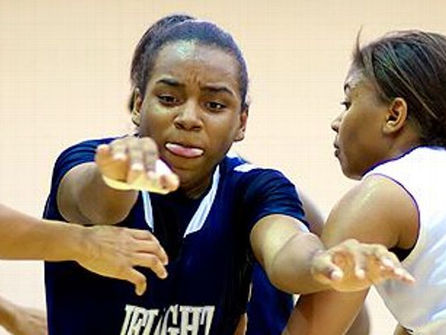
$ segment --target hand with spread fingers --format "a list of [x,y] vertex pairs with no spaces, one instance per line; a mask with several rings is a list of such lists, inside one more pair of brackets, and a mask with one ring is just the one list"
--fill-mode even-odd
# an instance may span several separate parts
[[352,292],[364,290],[375,284],[378,284],[385,280],[391,279],[400,281],[410,284],[416,281],[409,272],[404,269],[396,256],[382,245],[361,243],[354,239],[349,239],[325,251],[320,252],[314,256],[311,270],[314,278],[323,284],[328,285],[335,290],[343,292]]
[[177,189],[179,185],[179,177],[171,171],[165,163],[158,159],[158,151],[155,143],[150,137],[144,137],[140,138],[131,136],[117,139],[108,144],[99,145],[96,152],[95,160],[106,184],[114,189],[123,190],[144,190],[164,194],[171,192]]
[[133,267],[138,266],[150,268],[159,278],[163,279],[167,277],[167,272],[165,266],[168,262],[168,258],[166,253],[156,238],[148,231],[106,226],[95,226],[85,230],[84,234],[83,245],[84,252],[80,254],[78,261],[80,265],[91,271],[95,272],[101,275],[128,281],[134,284],[136,294],[141,295],[145,292],[147,285],[146,277],[140,272]]

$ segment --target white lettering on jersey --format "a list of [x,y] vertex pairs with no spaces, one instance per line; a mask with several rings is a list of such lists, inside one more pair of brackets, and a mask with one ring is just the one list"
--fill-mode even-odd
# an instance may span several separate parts
[[125,310],[125,316],[121,330],[120,335],[194,335],[203,334],[208,335],[211,327],[215,309],[215,306],[186,306],[174,305],[164,310],[154,309],[145,309],[141,307],[130,305],[126,305]]

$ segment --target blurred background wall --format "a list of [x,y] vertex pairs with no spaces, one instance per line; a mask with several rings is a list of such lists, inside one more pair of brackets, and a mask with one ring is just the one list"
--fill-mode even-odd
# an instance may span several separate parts
[[[343,176],[333,155],[330,122],[342,108],[339,104],[343,97],[342,86],[357,33],[362,26],[362,40],[368,40],[390,30],[409,28],[420,28],[446,33],[446,7],[441,1],[389,0],[362,1],[282,0],[172,0],[164,1],[138,0],[78,1],[60,0],[0,0],[0,201],[34,216],[40,216],[49,187],[52,166],[58,153],[67,146],[83,139],[127,133],[131,127],[126,110],[129,87],[128,72],[133,49],[148,26],[160,17],[173,12],[184,12],[216,22],[231,32],[243,49],[250,71],[250,94],[252,102],[246,141],[234,147],[238,152],[255,163],[279,168],[312,197],[326,213],[340,196],[354,183]],[[44,308],[43,275],[41,262],[2,262],[0,266],[0,294],[20,304]],[[372,312],[373,335],[390,334],[395,323],[373,291],[368,303]]]

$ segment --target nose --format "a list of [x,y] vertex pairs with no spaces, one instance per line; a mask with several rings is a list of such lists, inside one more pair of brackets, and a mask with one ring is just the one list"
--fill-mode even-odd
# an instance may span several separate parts
[[177,115],[175,116],[174,123],[175,127],[178,129],[190,131],[198,131],[202,129],[203,123],[201,117],[201,112],[198,104],[192,101],[189,101],[180,108]]
[[339,131],[339,127],[342,119],[342,113],[339,113],[337,117],[331,122],[331,129],[337,133]]

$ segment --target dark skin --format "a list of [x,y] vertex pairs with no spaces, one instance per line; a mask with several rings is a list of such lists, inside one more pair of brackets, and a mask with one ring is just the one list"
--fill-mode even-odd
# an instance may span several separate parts
[[[347,77],[345,87],[347,109],[333,121],[332,127],[336,134],[335,142],[336,154],[345,175],[351,178],[359,178],[372,166],[381,161],[396,158],[419,143],[417,131],[407,119],[407,105],[403,99],[398,98],[388,103],[380,101],[373,85],[353,67]],[[408,193],[398,184],[384,177],[378,176],[370,176],[348,192],[331,211],[321,238],[329,248],[346,239],[353,238],[361,242],[381,244],[379,252],[385,252],[384,249],[396,247],[406,249],[411,248],[416,242],[419,222],[416,206]],[[361,307],[368,292],[368,288],[375,280],[373,276],[365,276],[363,283],[357,283],[358,292],[348,293],[328,291],[311,294],[301,298],[289,324],[289,334],[298,335],[304,334],[308,335],[313,334],[339,335],[346,331]],[[401,335],[406,333],[399,325],[394,334]],[[372,262],[368,264],[373,273],[376,263]],[[322,275],[320,281],[329,282]],[[342,313],[337,312],[342,303]]]

